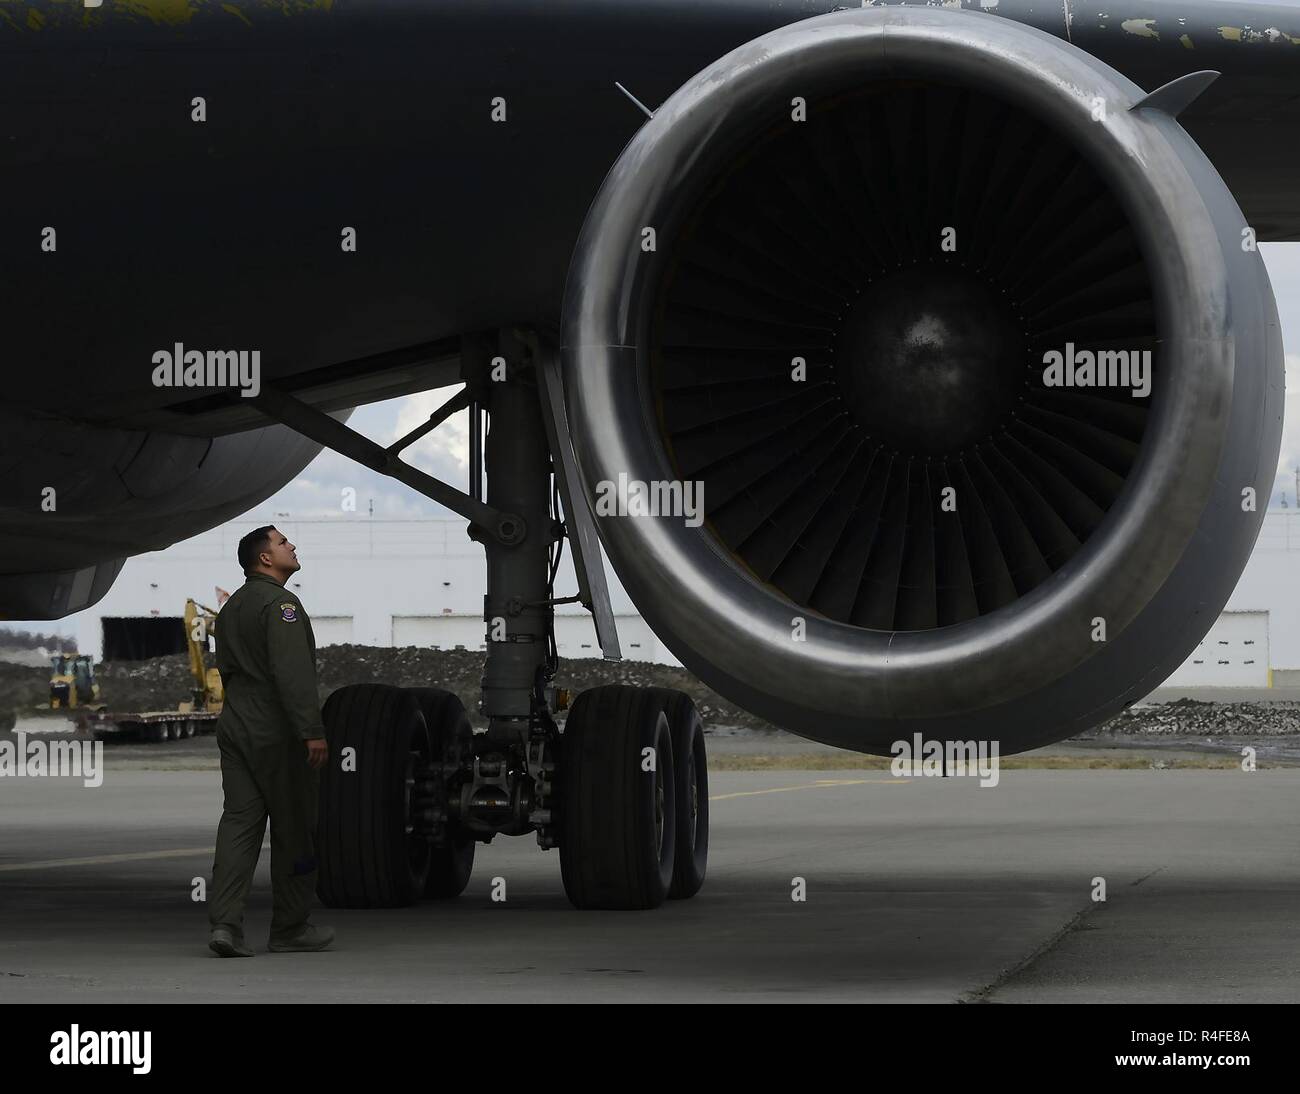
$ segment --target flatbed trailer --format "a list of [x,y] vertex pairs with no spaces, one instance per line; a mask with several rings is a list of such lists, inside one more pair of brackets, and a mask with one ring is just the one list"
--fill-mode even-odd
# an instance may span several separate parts
[[79,732],[95,738],[120,736],[158,743],[192,737],[214,731],[219,713],[199,710],[193,711],[114,712],[105,710],[82,710],[74,720]]

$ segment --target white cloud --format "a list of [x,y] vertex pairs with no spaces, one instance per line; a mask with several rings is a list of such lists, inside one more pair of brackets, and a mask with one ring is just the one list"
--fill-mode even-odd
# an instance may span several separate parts
[[[468,483],[469,445],[469,411],[463,410],[453,415],[405,451],[404,458],[411,463],[458,486]],[[394,425],[386,443],[390,444],[421,425],[450,397],[447,389],[409,396],[399,408]],[[455,475],[448,479],[446,474],[449,467],[454,469]]]
[[[355,491],[357,514],[369,514],[372,503],[374,517],[386,519],[449,518],[455,514],[406,486],[326,449],[299,476],[250,513],[275,520],[277,513],[299,518],[340,516],[345,487]],[[415,467],[462,490],[468,486],[468,412],[463,410],[406,450],[402,456]],[[348,425],[381,446],[387,446],[428,419],[429,415],[451,394],[450,388],[364,406],[353,413]]]

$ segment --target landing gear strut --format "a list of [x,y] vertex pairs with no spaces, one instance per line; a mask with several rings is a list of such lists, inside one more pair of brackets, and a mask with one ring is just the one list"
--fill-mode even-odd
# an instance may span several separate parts
[[[653,908],[667,897],[691,897],[703,883],[708,847],[707,769],[700,718],[689,697],[677,691],[619,686],[594,688],[577,697],[562,735],[554,718],[565,702],[552,683],[558,668],[554,605],[579,600],[592,610],[605,655],[617,659],[617,644],[593,525],[581,497],[551,349],[535,336],[504,333],[465,338],[461,360],[465,386],[422,426],[386,450],[285,392],[265,387],[258,403],[265,413],[353,459],[399,480],[470,519],[470,536],[484,545],[487,565],[486,650],[480,708],[487,730],[474,735],[460,700],[446,691],[355,684],[333,693],[322,711],[332,760],[322,779],[318,838],[319,896],[330,906],[365,907],[409,904],[422,895],[455,897],[469,881],[476,842],[534,831],[541,848],[560,847],[561,873],[568,898],[579,908]],[[465,494],[404,464],[399,453],[461,408],[471,414],[471,489]],[[565,540],[574,548],[579,595],[556,599],[554,585]],[[481,498],[481,411],[490,417],[486,447],[487,499]]]

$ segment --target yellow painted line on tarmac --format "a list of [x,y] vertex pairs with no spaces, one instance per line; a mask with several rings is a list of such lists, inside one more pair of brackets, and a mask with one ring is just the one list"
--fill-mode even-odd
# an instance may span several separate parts
[[906,785],[901,779],[882,779],[820,780],[812,783],[742,792],[737,792],[710,796],[709,801],[717,801],[744,797],[813,789],[821,789],[840,786],[872,784],[877,785]]
[[92,865],[171,858],[179,858],[214,854],[215,847],[187,848],[114,854],[89,857],[48,860],[0,865],[0,872]]

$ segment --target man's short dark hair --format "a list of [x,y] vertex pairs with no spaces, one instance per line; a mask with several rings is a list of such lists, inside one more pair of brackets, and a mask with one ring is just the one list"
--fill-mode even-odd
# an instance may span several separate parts
[[242,570],[247,573],[259,564],[258,555],[269,546],[270,533],[275,530],[275,526],[264,526],[253,530],[240,539],[238,546],[237,558]]

